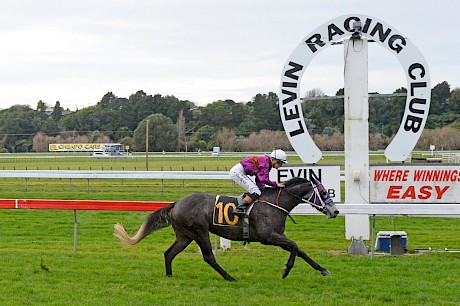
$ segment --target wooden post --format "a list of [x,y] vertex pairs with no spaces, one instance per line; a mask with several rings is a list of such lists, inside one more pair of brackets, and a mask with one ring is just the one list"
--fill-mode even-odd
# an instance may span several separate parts
[[148,141],[149,133],[149,120],[146,120],[146,168],[147,172],[149,170],[148,161],[149,155],[148,157],[149,145],[149,139]]

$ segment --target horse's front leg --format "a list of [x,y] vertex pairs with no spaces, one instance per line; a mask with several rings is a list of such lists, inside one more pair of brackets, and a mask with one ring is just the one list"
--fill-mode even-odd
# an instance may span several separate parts
[[303,259],[309,264],[316,270],[320,271],[323,276],[329,275],[330,273],[331,272],[317,263],[307,255],[304,251],[299,248],[298,247],[297,254],[297,255]]
[[293,241],[288,239],[286,236],[277,233],[273,233],[263,242],[261,243],[268,245],[273,245],[278,246],[291,253],[285,267],[282,272],[282,276],[283,280],[286,276],[287,277],[294,265],[296,256],[297,256],[298,248],[297,244]]

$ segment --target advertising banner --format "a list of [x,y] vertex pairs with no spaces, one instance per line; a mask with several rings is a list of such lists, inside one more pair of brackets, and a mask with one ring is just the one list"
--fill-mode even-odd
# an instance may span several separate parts
[[390,165],[386,166],[371,166],[370,199],[372,203],[427,203],[442,204],[455,203],[459,203],[460,199],[460,166],[444,165]]
[[319,165],[297,164],[286,164],[277,170],[273,168],[270,173],[270,180],[280,183],[288,180],[293,177],[300,177],[310,179],[314,178],[320,181],[328,191],[332,199],[336,203],[341,202],[340,173],[340,166],[336,165]]
[[67,152],[71,151],[78,152],[85,152],[102,151],[104,147],[105,144],[97,143],[66,143],[64,144],[49,144],[49,152]]

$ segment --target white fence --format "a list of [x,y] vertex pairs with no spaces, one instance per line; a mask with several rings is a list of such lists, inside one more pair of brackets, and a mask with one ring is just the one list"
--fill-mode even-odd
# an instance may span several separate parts
[[[70,179],[156,179],[164,180],[175,179],[188,179],[192,180],[196,179],[211,180],[230,180],[228,172],[224,171],[114,171],[52,170],[5,170],[0,172],[0,178],[12,178],[35,179],[41,178]],[[434,203],[426,204],[342,204],[338,203],[337,205],[341,215],[354,214],[385,215],[431,215],[454,216],[460,216],[460,204],[438,204]],[[301,215],[318,214],[318,212],[308,204],[300,204],[291,213]]]
[[4,170],[0,172],[0,178],[22,178],[26,179],[39,178],[51,178],[74,179],[193,179],[220,180],[231,180],[227,171],[112,171],[84,170]]

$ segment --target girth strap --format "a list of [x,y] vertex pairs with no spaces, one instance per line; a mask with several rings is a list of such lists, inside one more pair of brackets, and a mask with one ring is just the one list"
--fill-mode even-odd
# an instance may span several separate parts
[[249,215],[252,210],[254,206],[254,203],[252,203],[249,207],[246,212],[242,217],[243,229],[243,241],[244,241],[243,245],[249,244],[250,240],[249,229]]
[[248,244],[249,244],[250,240],[249,231],[249,219],[247,214],[246,213],[243,217],[243,241],[244,241],[243,245]]

